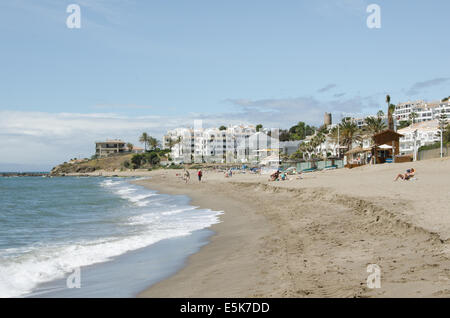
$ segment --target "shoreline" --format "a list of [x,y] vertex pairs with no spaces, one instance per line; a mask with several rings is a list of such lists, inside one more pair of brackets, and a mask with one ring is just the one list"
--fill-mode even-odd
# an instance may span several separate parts
[[[208,183],[196,184],[197,180],[191,180],[191,184],[187,185],[183,183],[167,185],[152,178],[133,182],[164,194],[177,195],[186,195],[191,199],[190,204],[203,209],[210,209],[216,211],[225,211],[220,217],[220,222],[207,228],[215,233],[209,237],[208,242],[196,253],[189,256],[184,267],[173,275],[155,284],[138,294],[138,297],[235,297],[240,294],[244,297],[258,297],[258,294],[247,293],[257,281],[252,265],[253,259],[246,254],[245,250],[255,248],[258,244],[259,238],[268,234],[267,224],[263,218],[258,216],[253,213],[254,206],[244,206],[240,201],[230,200],[230,196],[212,195],[210,190],[206,196],[198,190],[209,186]],[[222,289],[211,290],[211,285],[222,285]],[[241,227],[242,223],[246,224],[245,228]],[[245,268],[241,266],[244,262],[246,264]],[[242,284],[245,277],[246,282]],[[234,287],[239,284],[239,288]]]
[[108,261],[86,265],[80,268],[81,272],[81,288],[67,288],[66,284],[68,273],[63,277],[40,283],[29,292],[20,296],[22,298],[134,298],[145,288],[172,276],[186,265],[186,261],[189,256],[198,252],[200,248],[209,242],[209,237],[214,233],[208,229],[194,230],[188,237],[173,237],[164,239],[142,248],[131,250],[114,257]]

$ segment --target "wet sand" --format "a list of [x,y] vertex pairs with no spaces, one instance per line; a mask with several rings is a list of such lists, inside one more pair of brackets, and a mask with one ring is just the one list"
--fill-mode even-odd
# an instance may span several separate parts
[[[216,233],[209,244],[190,257],[187,266],[171,277],[152,286],[141,293],[139,297],[450,297],[450,161],[441,159],[404,164],[390,164],[304,174],[302,178],[279,182],[267,182],[268,176],[236,174],[231,178],[225,178],[223,173],[207,171],[202,184],[193,178],[186,185],[176,174],[182,170],[159,170],[146,173],[151,179],[137,181],[141,185],[170,194],[182,194],[190,196],[194,205],[226,212],[221,217],[222,222],[211,227]],[[366,285],[368,264],[377,264],[381,269],[381,289],[369,289]],[[413,181],[392,181],[397,174],[411,167],[417,168],[417,179]]]

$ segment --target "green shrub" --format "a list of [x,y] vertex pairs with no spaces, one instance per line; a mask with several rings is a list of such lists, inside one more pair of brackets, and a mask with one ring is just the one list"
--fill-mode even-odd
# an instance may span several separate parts
[[136,169],[140,167],[143,163],[144,159],[144,155],[142,154],[136,154],[131,158],[131,162],[133,165],[134,169]]
[[183,165],[179,165],[172,163],[171,165],[167,166],[167,169],[183,169],[184,167]]
[[[418,151],[420,151],[434,149],[440,148],[440,142],[436,142],[432,144],[419,147]],[[443,147],[446,147],[447,145],[448,144],[444,142],[443,145]]]
[[157,152],[155,151],[151,151],[143,154],[135,154],[131,159],[131,164],[133,165],[134,169],[137,169],[142,168],[148,166],[155,166],[159,164],[160,162],[160,158]]
[[156,151],[152,151],[144,154],[146,163],[150,164],[151,165],[156,165],[160,163],[160,158],[157,152]]

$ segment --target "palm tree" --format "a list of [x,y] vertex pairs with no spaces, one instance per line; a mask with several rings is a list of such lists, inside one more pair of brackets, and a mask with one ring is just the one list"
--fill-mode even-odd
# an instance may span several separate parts
[[391,104],[390,103],[388,110],[388,128],[392,130],[394,130],[394,114],[396,106],[397,105]]
[[380,132],[386,129],[386,125],[382,118],[380,117],[367,117],[365,120],[367,126],[367,130],[372,134],[375,134]]
[[131,143],[127,143],[127,147],[129,152],[132,152],[134,147],[135,146]]
[[367,117],[365,120],[367,129],[373,140],[373,136],[387,128],[382,118],[380,117]]
[[339,128],[338,130],[338,126],[335,126],[330,130],[328,135],[333,143],[336,145],[337,145],[337,156],[340,157],[340,148],[342,140],[342,132],[340,129],[340,125],[339,123]]
[[146,152],[147,151],[147,147],[149,140],[149,135],[145,132],[140,136],[139,141],[140,142],[144,144],[144,148]]
[[297,149],[297,152],[302,154],[304,160],[305,158],[305,153],[306,149],[303,141],[302,143],[300,143]]
[[159,141],[156,138],[149,136],[148,143],[151,149],[151,150],[155,150],[159,145]]
[[412,112],[411,114],[410,112],[409,119],[411,119],[413,124],[415,123],[415,119],[418,118],[418,114],[416,112]]
[[313,155],[315,151],[315,147],[313,143],[311,141],[307,143],[306,144],[306,151],[308,155],[308,159],[312,159]]
[[386,98],[386,102],[388,106],[388,113],[387,111],[388,117],[388,127],[390,130],[394,130],[394,123],[393,114],[395,110],[395,105],[391,104],[390,103],[391,99],[390,95],[387,95]]
[[391,99],[390,95],[387,95],[386,98],[386,102],[388,106],[387,110],[388,122],[388,127],[390,130],[394,130],[394,121],[393,114],[395,110],[395,105],[390,103]]
[[311,143],[311,145],[315,151],[317,156],[321,154],[321,150],[319,147],[325,142],[326,138],[324,134],[322,132],[318,132],[312,139],[310,143]]
[[381,110],[380,109],[377,113],[377,117],[383,117],[384,116],[384,112]]
[[303,142],[299,145],[298,149],[303,155],[303,159],[306,160],[306,155],[308,155],[308,160],[310,156],[311,146],[310,147],[309,143]]
[[338,130],[337,126],[335,126],[329,131],[329,135],[333,142],[336,143],[337,143],[338,139]]
[[350,120],[344,119],[340,125],[341,141],[343,145],[347,146],[350,151],[352,148],[353,142],[356,141],[361,140],[360,132],[357,125],[352,121]]

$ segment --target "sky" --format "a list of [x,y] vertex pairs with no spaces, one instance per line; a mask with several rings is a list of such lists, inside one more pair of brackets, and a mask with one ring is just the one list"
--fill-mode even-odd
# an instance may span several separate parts
[[[202,119],[205,126],[237,124],[261,124],[269,128],[288,128],[300,121],[315,125],[322,124],[324,112],[332,112],[334,122],[344,115],[358,116],[375,113],[380,109],[386,110],[385,95],[390,94],[394,103],[420,99],[436,100],[450,95],[450,51],[448,14],[450,6],[449,0],[414,1],[404,0],[320,0],[316,1],[288,0],[188,0],[173,1],[161,0],[1,0],[0,8],[0,136],[2,140],[0,170],[47,170],[59,163],[73,158],[90,157],[94,152],[94,141],[118,137],[139,146],[138,137],[144,131],[160,139],[168,129],[193,126],[194,119]],[[81,10],[81,28],[67,28],[66,21],[70,14],[65,11],[70,4],[78,4]],[[381,28],[367,28],[368,5],[374,3],[380,6]]]

